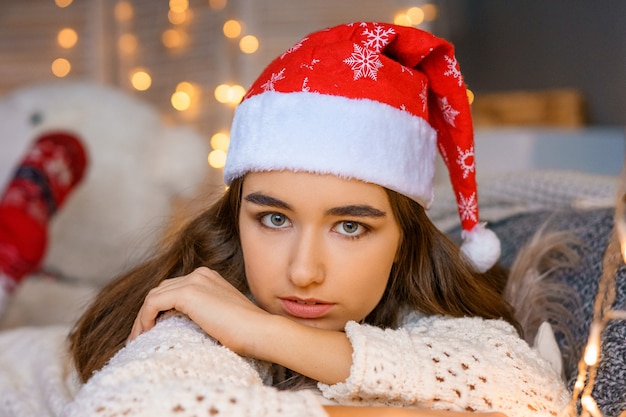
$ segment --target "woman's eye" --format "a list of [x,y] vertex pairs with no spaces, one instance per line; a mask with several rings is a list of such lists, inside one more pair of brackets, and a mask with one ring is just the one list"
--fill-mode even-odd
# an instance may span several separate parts
[[367,228],[360,223],[352,221],[340,221],[335,227],[335,231],[343,235],[351,237],[357,237],[361,235],[367,231]]
[[284,215],[280,213],[269,213],[261,216],[261,223],[265,226],[271,228],[281,228],[286,227],[290,225],[289,219]]

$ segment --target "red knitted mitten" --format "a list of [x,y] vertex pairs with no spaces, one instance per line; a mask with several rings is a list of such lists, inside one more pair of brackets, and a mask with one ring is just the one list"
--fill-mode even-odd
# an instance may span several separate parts
[[24,276],[37,270],[44,256],[46,250],[49,220],[63,204],[70,193],[83,177],[87,163],[87,155],[82,143],[74,135],[63,132],[57,132],[42,136],[35,141],[18,167],[13,178],[0,198],[0,275],[4,275],[4,290],[10,293]]

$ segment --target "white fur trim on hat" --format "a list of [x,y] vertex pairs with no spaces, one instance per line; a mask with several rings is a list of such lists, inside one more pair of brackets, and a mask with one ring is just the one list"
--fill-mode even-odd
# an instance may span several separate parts
[[335,175],[346,178],[353,178],[383,186],[410,197],[427,208],[432,203],[436,148],[436,131],[423,119],[383,103],[367,99],[352,99],[344,97],[305,92],[286,93],[274,92],[265,92],[245,99],[236,110],[231,131],[231,140],[224,175],[227,184],[251,171],[274,171],[279,170],[302,171]]
[[461,251],[473,265],[477,271],[484,272],[493,266],[497,261],[500,255],[501,249],[499,240],[495,233],[485,227],[486,223],[477,223],[472,230],[462,232],[463,242],[461,246]]

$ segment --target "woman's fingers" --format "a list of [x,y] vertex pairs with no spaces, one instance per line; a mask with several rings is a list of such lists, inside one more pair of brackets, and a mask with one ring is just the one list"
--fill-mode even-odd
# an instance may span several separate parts
[[156,320],[163,311],[176,310],[190,316],[196,304],[201,299],[205,300],[213,294],[219,294],[230,285],[216,272],[204,267],[199,267],[188,275],[164,280],[147,294],[135,320],[128,340],[132,340],[142,333],[151,329],[156,324]]

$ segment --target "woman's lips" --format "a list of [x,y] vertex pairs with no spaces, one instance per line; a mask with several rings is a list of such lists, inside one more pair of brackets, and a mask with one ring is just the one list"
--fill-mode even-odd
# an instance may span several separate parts
[[281,301],[283,308],[289,315],[299,318],[308,319],[313,319],[322,317],[330,310],[334,307],[334,304],[311,299],[305,300],[294,298],[282,298]]

